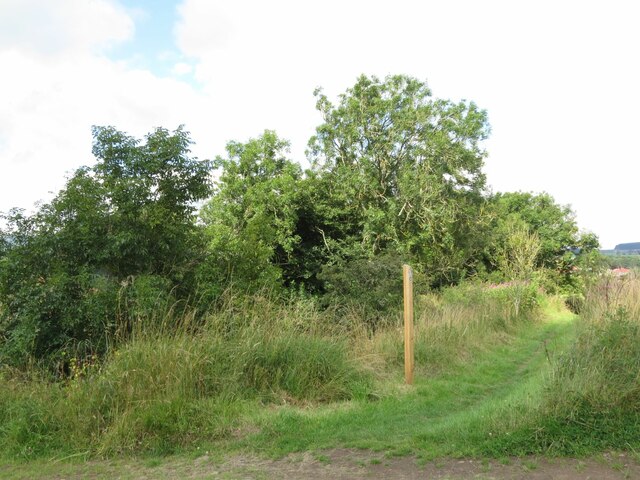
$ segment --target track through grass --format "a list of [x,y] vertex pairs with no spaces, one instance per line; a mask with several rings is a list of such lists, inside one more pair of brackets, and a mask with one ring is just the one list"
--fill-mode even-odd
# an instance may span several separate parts
[[573,316],[565,311],[546,310],[544,321],[522,328],[515,336],[506,337],[498,344],[476,354],[472,362],[451,367],[447,372],[431,378],[423,372],[417,372],[415,385],[397,394],[375,401],[368,400],[354,401],[337,406],[308,409],[288,407],[264,413],[257,419],[261,431],[238,442],[235,448],[248,448],[277,455],[298,451],[346,447],[354,447],[385,451],[390,455],[414,453],[424,457],[478,455],[490,450],[490,441],[497,428],[505,428],[509,417],[518,412],[525,414],[537,401],[552,359],[564,349],[573,336]]

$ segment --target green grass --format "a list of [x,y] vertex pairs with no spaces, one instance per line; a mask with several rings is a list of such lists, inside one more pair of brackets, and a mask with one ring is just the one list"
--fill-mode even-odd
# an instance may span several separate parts
[[[262,415],[257,419],[261,432],[242,441],[240,446],[279,455],[297,451],[332,448],[344,446],[386,451],[393,455],[413,453],[429,457],[475,455],[491,452],[491,437],[501,429],[505,412],[514,409],[527,410],[541,390],[550,367],[545,350],[554,355],[561,351],[571,338],[573,330],[571,314],[555,314],[542,324],[523,328],[516,335],[500,337],[501,344],[476,354],[472,362],[458,365],[435,377],[417,375],[415,385],[376,401],[360,400],[313,410],[288,408]],[[403,380],[398,376],[394,380],[399,383]]]
[[5,372],[0,379],[0,455],[12,458],[36,458],[44,456],[62,456],[85,452],[90,456],[141,453],[167,454],[193,446],[205,439],[209,441],[232,436],[241,426],[246,410],[257,410],[266,404],[329,402],[353,398],[365,394],[371,381],[369,373],[360,367],[350,355],[347,339],[312,333],[295,324],[297,311],[262,303],[236,311],[226,311],[212,317],[204,328],[194,333],[186,331],[142,333],[116,351],[94,372],[63,382],[52,382],[37,371],[28,372],[27,379],[14,372]]
[[[246,432],[277,430],[278,425],[312,413],[321,424],[327,411],[340,423],[342,411],[355,415],[354,421],[369,422],[380,405],[398,405],[400,413],[417,401],[430,403],[434,409],[451,394],[434,380],[433,392],[423,398],[420,384],[415,391],[399,390],[403,348],[401,329],[390,320],[386,327],[371,331],[366,320],[350,312],[344,318],[318,308],[313,302],[302,300],[285,306],[261,297],[239,298],[230,297],[226,306],[211,315],[203,326],[192,325],[189,317],[137,322],[126,342],[113,350],[101,363],[83,363],[81,359],[73,359],[70,379],[54,382],[36,368],[21,372],[0,370],[0,455],[9,458],[62,457],[81,454],[88,457],[130,454],[167,454],[192,449],[203,443],[217,442],[235,449],[236,439],[247,437]],[[481,284],[446,290],[443,301],[436,296],[419,300],[416,330],[417,373],[434,375],[468,363],[468,358],[512,337],[527,321],[526,317],[513,315],[507,291],[489,292]],[[463,376],[456,397],[471,402],[476,393]],[[275,419],[272,426],[265,424],[262,415]],[[335,440],[353,441],[339,433]],[[324,435],[320,434],[313,440],[320,445]],[[453,382],[454,375],[440,382]]]
[[321,462],[327,459],[321,451],[342,446],[380,451],[380,459],[413,454],[424,460],[445,457],[505,458],[515,454],[593,454],[605,448],[637,450],[639,348],[640,288],[619,293],[627,302],[597,304],[597,296],[587,296],[583,320],[548,300],[536,309],[534,300],[525,315],[514,316],[509,291],[483,292],[482,287],[469,286],[417,301],[415,386],[403,385],[401,328],[392,324],[372,332],[355,318],[333,319],[306,302],[285,306],[259,299],[234,306],[212,316],[204,328],[174,332],[139,332],[98,367],[64,383],[51,381],[36,372],[0,372],[0,458],[8,459],[7,472],[16,460],[49,459],[62,465],[99,457],[152,455],[144,466],[152,469],[158,455],[245,452],[276,456],[311,450]]
[[501,438],[500,447],[521,454],[548,452],[565,455],[587,455],[600,451],[616,449],[634,452],[640,450],[640,364],[640,279],[632,277],[624,279],[607,278],[588,292],[575,341],[557,361],[553,373],[539,399],[539,406],[531,411],[526,420],[521,420],[510,439]]
[[[522,324],[508,333],[493,331],[482,344],[475,343],[462,357],[472,361],[456,362],[433,373],[419,367],[414,387],[403,386],[402,372],[383,375],[383,385],[376,385],[381,394],[373,397],[355,397],[346,401],[292,405],[288,403],[266,405],[257,400],[247,401],[228,417],[234,419],[232,435],[224,435],[215,440],[201,438],[189,446],[191,452],[257,452],[263,455],[278,456],[293,452],[313,451],[319,461],[327,461],[322,449],[337,447],[365,448],[380,452],[380,458],[373,463],[381,463],[386,458],[415,454],[423,460],[447,456],[503,457],[509,454],[492,443],[494,436],[503,435],[510,422],[518,422],[518,413],[525,413],[538,403],[551,367],[548,358],[553,359],[566,349],[575,334],[572,314],[547,308],[544,320],[531,324]],[[52,456],[55,463],[36,461],[17,467],[14,462],[4,465],[6,479],[45,476],[49,473],[80,472],[88,466],[84,461],[90,454],[65,458],[61,451]],[[94,466],[96,472],[106,477],[115,472],[122,478],[132,478],[157,465],[157,456],[141,462],[127,460]],[[154,432],[162,431],[162,424],[152,426]],[[168,425],[178,419],[168,419]]]

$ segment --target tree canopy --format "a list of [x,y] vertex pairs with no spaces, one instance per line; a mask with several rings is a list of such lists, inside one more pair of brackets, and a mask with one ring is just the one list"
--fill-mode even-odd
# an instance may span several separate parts
[[205,270],[209,280],[222,284],[232,282],[239,287],[279,286],[289,270],[294,252],[301,240],[296,231],[299,216],[302,170],[298,164],[287,158],[289,143],[281,139],[273,131],[265,131],[261,136],[243,143],[231,141],[227,146],[227,157],[217,157],[213,165],[220,169],[220,176],[214,188],[214,196],[201,210],[201,217],[207,228],[210,255]]
[[181,126],[172,133],[160,127],[147,135],[143,143],[111,127],[94,127],[93,132],[93,153],[97,161],[94,166],[79,168],[68,180],[65,188],[49,203],[42,205],[32,217],[14,209],[6,217],[9,226],[2,236],[10,242],[0,260],[0,295],[4,309],[0,323],[0,336],[5,344],[0,353],[44,355],[67,345],[84,343],[87,349],[96,348],[115,327],[118,307],[116,298],[121,287],[132,284],[136,277],[147,276],[140,283],[151,297],[176,288],[178,292],[189,285],[192,265],[203,254],[194,221],[195,201],[203,199],[210,194],[210,163],[189,157],[190,137]]
[[[480,144],[490,132],[486,113],[471,102],[454,102],[432,98],[431,92],[425,83],[407,76],[390,76],[383,80],[373,77],[361,76],[353,87],[340,96],[336,106],[320,90],[316,91],[317,107],[325,120],[309,143],[309,155],[324,195],[318,208],[322,208],[334,234],[331,239],[348,255],[374,255],[389,249],[397,250],[421,263],[438,281],[453,281],[460,278],[462,271],[473,262],[473,257],[480,248],[478,232],[484,228],[485,178],[482,169],[485,152]],[[359,252],[348,251],[349,247],[358,245]]]
[[509,224],[521,224],[537,235],[540,241],[540,248],[536,261],[537,267],[552,269],[562,269],[567,268],[567,259],[572,258],[581,251],[590,252],[598,247],[598,240],[594,235],[580,232],[576,221],[575,214],[568,205],[559,205],[548,193],[537,194],[526,192],[510,192],[497,194],[492,198],[496,209],[496,216],[497,222],[495,230],[499,243],[503,232],[507,229]]
[[320,305],[355,304],[365,312],[371,326],[399,303],[399,264],[411,262],[422,289],[457,283],[468,277],[527,280],[537,268],[556,273],[555,283],[569,282],[581,260],[598,247],[596,235],[580,233],[571,208],[557,204],[550,195],[518,192],[491,194],[485,184],[483,143],[490,131],[486,112],[470,101],[454,102],[433,97],[425,81],[397,74],[384,78],[362,76],[333,103],[320,89],[315,92],[316,106],[323,119],[308,144],[309,167],[305,172],[289,154],[289,142],[268,129],[253,139],[228,142],[225,154],[204,162],[190,155],[191,136],[181,127],[173,131],[158,127],[140,141],[112,127],[93,127],[94,164],[77,169],[53,200],[40,206],[32,216],[16,209],[5,215],[7,226],[0,234],[0,360],[18,364],[30,358],[53,358],[63,350],[98,351],[141,318],[157,315],[164,305],[182,301],[201,311],[216,305],[228,288],[245,293],[266,289],[287,299],[296,294],[314,298]]

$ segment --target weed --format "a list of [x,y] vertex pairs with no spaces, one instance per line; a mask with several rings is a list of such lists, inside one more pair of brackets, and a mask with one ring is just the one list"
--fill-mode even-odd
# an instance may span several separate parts
[[315,453],[314,456],[315,460],[319,462],[324,464],[328,464],[331,463],[331,459],[329,456],[322,454]]

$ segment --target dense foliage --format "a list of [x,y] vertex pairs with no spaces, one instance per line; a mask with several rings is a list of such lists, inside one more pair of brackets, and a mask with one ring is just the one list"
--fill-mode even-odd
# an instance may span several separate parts
[[497,211],[496,220],[497,225],[496,230],[499,236],[504,233],[505,226],[515,223],[523,225],[537,234],[540,240],[540,251],[537,257],[537,266],[543,268],[565,270],[571,266],[576,253],[583,251],[591,252],[598,247],[598,239],[592,234],[579,232],[575,219],[575,215],[568,206],[558,205],[550,195],[545,193],[539,194],[520,192],[512,193],[501,193],[494,196],[493,203]]
[[636,268],[634,269],[640,268],[640,255],[632,254],[626,254],[622,255],[603,255],[603,262],[611,268]]
[[[405,76],[361,77],[333,104],[321,90],[316,91],[317,108],[324,118],[309,143],[308,155],[311,166],[306,172],[289,155],[289,143],[270,130],[245,142],[229,142],[226,153],[209,163],[189,156],[190,137],[181,127],[172,132],[159,127],[140,141],[110,127],[96,127],[93,132],[95,165],[78,169],[57,196],[30,216],[16,210],[5,215],[6,227],[0,236],[0,361],[19,365],[34,359],[68,368],[61,355],[66,352],[82,357],[105,350],[108,344],[125,337],[137,322],[161,316],[180,302],[202,312],[218,307],[225,290],[247,293],[267,290],[284,298],[311,296],[322,308],[337,304],[362,310],[372,327],[400,301],[400,264],[410,262],[415,268],[418,288],[429,289],[455,284],[468,277],[527,282],[542,268],[556,285],[570,284],[577,268],[598,245],[594,235],[580,235],[571,209],[557,204],[548,194],[512,193],[490,195],[482,169],[485,153],[481,143],[490,134],[486,112],[471,102],[455,102],[434,98],[424,82]],[[197,221],[196,204],[206,199]]]
[[350,257],[370,257],[385,251],[395,251],[423,266],[437,284],[455,281],[474,266],[483,237],[481,233],[486,222],[483,210],[485,203],[485,178],[481,170],[485,153],[479,143],[487,137],[489,130],[486,113],[472,103],[457,103],[433,98],[425,83],[402,76],[394,76],[382,81],[364,76],[333,105],[320,91],[316,92],[317,106],[325,119],[310,142],[310,156],[323,195],[319,199],[329,229],[328,240],[339,255]]
[[189,157],[190,136],[181,128],[173,132],[158,128],[148,135],[144,144],[110,127],[94,128],[93,154],[98,162],[92,167],[82,167],[73,174],[65,187],[50,203],[43,205],[31,217],[16,209],[7,215],[8,229],[3,235],[4,247],[0,261],[0,300],[2,307],[0,322],[0,353],[2,360],[13,363],[25,361],[27,357],[44,358],[66,349],[79,350],[85,354],[104,349],[111,335],[125,333],[137,316],[148,312],[175,295],[184,295],[193,285],[193,266],[203,254],[201,235],[194,222],[194,202],[209,196],[210,163]]

